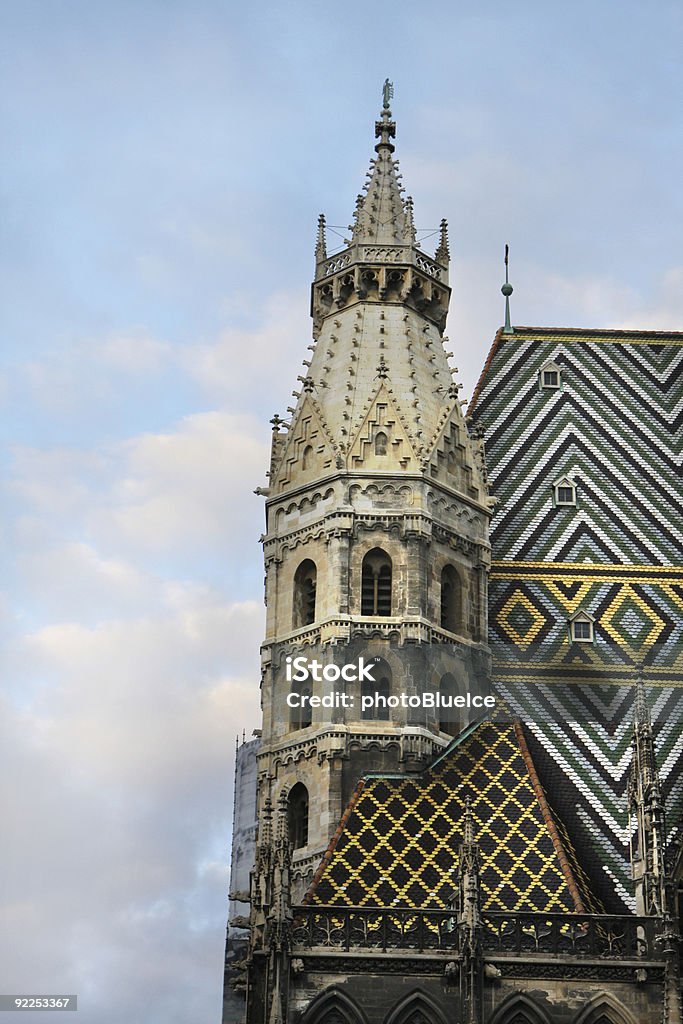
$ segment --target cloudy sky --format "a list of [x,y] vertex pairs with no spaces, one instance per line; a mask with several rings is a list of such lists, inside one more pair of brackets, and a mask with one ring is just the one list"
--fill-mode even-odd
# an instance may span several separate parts
[[3,817],[1,991],[78,992],[81,1024],[219,1024],[235,735],[258,724],[258,648],[262,628],[261,501],[251,492],[264,481],[270,415],[286,410],[310,337],[308,302],[317,214],[324,210],[331,225],[347,225],[370,158],[383,79],[396,82],[397,153],[427,251],[442,215],[450,221],[454,289],[448,333],[468,396],[502,315],[502,250],[510,242],[513,322],[545,326],[683,328],[681,217],[683,8],[679,2],[507,2],[342,3],[198,0],[1,0],[0,5],[1,415],[0,648]]

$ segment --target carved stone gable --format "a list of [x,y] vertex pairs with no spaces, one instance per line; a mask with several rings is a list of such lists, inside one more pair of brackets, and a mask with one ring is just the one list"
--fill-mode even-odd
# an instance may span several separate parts
[[442,424],[438,430],[431,449],[425,461],[430,477],[443,483],[472,499],[482,501],[486,498],[487,490],[481,471],[481,456],[470,437],[459,407],[456,403],[445,416]]
[[383,383],[371,401],[350,448],[349,468],[381,471],[414,470],[418,468],[418,462],[407,425],[400,413],[391,390]]
[[334,444],[325,425],[323,416],[315,400],[307,395],[298,409],[287,436],[279,463],[274,469],[271,481],[271,491],[276,493],[308,482],[312,483],[317,479],[333,469],[335,464]]

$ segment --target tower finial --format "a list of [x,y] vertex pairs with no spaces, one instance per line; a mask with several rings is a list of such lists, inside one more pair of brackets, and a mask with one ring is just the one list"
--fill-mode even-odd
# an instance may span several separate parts
[[440,226],[440,240],[434,256],[435,260],[442,265],[447,267],[449,263],[450,257],[448,235],[448,228],[446,219],[442,219]]
[[316,262],[319,262],[327,258],[326,239],[326,234],[325,229],[326,225],[325,216],[321,213],[318,219],[318,223],[315,253]]
[[501,289],[502,293],[505,297],[505,324],[503,330],[503,334],[509,335],[514,333],[514,329],[511,325],[510,318],[510,305],[509,298],[513,291],[513,287],[509,283],[508,276],[509,246],[506,242],[505,249],[505,255],[504,259],[505,265],[505,282]]
[[376,152],[380,153],[383,147],[389,150],[389,153],[393,153],[395,146],[389,141],[396,136],[396,125],[392,118],[389,102],[394,94],[394,88],[388,77],[383,84],[383,105],[380,114],[381,119],[375,122],[375,137],[380,140],[375,147]]

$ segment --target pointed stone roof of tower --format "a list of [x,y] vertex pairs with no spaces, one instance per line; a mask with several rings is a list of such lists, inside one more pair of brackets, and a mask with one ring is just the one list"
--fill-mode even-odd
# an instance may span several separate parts
[[390,140],[396,136],[396,126],[389,109],[386,105],[381,112],[381,119],[375,123],[375,136],[380,140],[374,148],[378,156],[371,161],[364,192],[358,196],[354,218],[352,238],[354,243],[367,244],[412,244],[415,240],[415,230],[411,197],[403,199],[403,189],[397,161],[393,156],[395,147]]
[[317,272],[311,289],[315,344],[299,379],[303,387],[293,393],[297,401],[286,436],[275,436],[271,483],[277,492],[324,473],[344,468],[389,474],[403,471],[428,473],[443,480],[475,501],[484,497],[485,488],[467,432],[443,334],[450,295],[448,280],[449,251],[446,221],[441,221],[435,257],[425,254],[416,239],[411,198],[404,198],[392,140],[397,130],[389,108],[390,84],[385,82],[384,105],[374,130],[377,142],[364,194],[358,197],[351,237],[341,251],[328,251],[324,216],[319,217],[315,251]]

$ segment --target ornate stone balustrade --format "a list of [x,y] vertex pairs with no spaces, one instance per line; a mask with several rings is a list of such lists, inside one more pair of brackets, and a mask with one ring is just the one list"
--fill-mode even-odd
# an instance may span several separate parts
[[434,259],[415,249],[412,245],[399,246],[376,245],[354,245],[318,263],[316,278],[321,279],[328,277],[355,263],[387,264],[393,263],[416,266],[424,273],[436,280],[442,281],[447,273],[446,268],[439,265]]
[[[482,918],[483,954],[488,957],[511,956],[562,956],[607,960],[660,960],[665,957],[655,938],[656,919],[625,916],[538,913],[487,913]],[[459,950],[459,935],[455,914],[448,910],[385,909],[305,906],[294,908],[292,939],[294,950],[321,948],[345,950],[362,949],[389,952],[399,949],[419,953],[443,952],[451,955]]]

